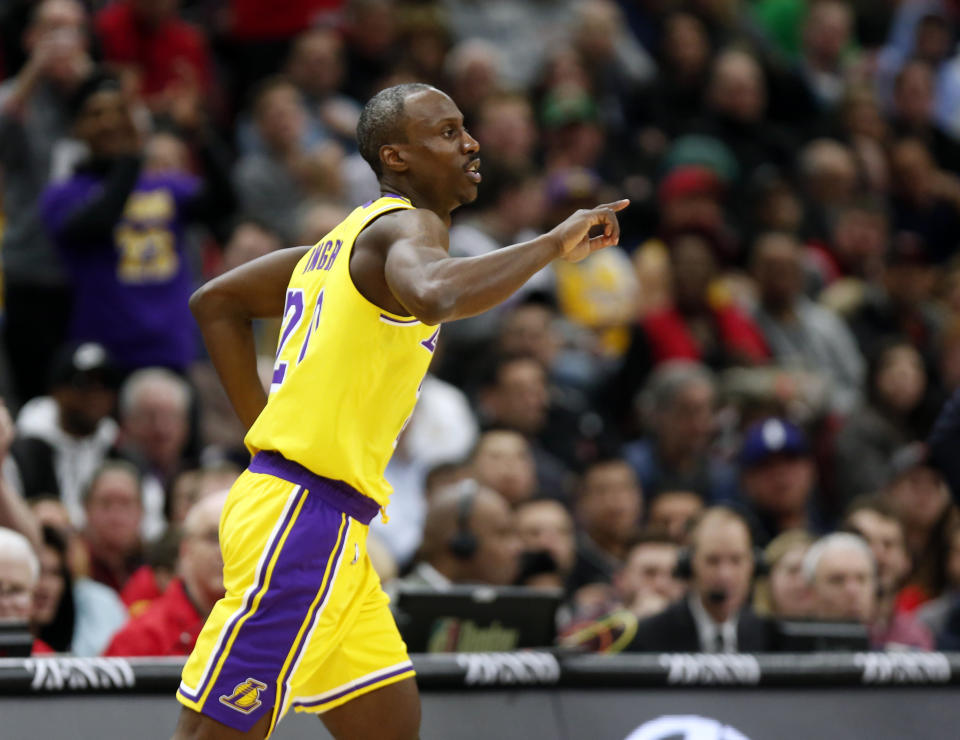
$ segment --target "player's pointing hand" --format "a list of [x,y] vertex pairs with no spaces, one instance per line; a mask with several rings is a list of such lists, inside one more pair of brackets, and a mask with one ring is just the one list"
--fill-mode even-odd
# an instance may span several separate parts
[[562,259],[573,262],[578,262],[597,250],[618,244],[620,231],[616,213],[627,207],[631,203],[627,198],[599,205],[592,209],[582,209],[577,211],[553,229],[550,233],[560,242]]

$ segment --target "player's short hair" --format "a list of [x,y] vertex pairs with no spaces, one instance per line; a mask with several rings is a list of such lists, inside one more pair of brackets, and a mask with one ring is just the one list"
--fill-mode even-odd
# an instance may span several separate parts
[[373,170],[378,178],[383,174],[379,153],[381,147],[391,143],[404,143],[406,139],[403,124],[405,100],[410,94],[435,88],[424,83],[405,83],[383,89],[368,101],[361,112],[357,127],[357,141],[360,154]]

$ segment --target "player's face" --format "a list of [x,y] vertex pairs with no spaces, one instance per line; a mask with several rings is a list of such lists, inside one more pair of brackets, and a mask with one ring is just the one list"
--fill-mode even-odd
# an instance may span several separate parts
[[448,96],[437,90],[427,90],[407,96],[405,106],[407,144],[398,145],[408,166],[408,174],[417,192],[440,207],[452,209],[475,199],[481,178],[479,171],[479,145],[463,126],[463,115]]

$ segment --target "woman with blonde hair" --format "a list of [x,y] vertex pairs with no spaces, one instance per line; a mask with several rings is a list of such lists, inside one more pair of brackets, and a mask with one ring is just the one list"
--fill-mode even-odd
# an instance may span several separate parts
[[757,580],[754,592],[753,609],[761,616],[780,618],[801,618],[809,615],[810,596],[802,569],[803,557],[816,538],[805,530],[793,529],[782,533],[769,543],[763,552],[763,560],[768,573]]

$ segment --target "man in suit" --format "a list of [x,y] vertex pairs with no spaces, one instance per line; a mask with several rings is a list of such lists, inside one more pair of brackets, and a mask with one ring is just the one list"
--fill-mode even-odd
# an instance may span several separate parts
[[522,545],[507,500],[493,489],[479,484],[474,479],[467,479],[435,493],[430,502],[426,515],[423,540],[415,568],[395,586],[429,587],[441,591],[460,584],[512,585],[519,572]]
[[762,652],[771,648],[771,633],[766,622],[755,614],[747,604],[755,565],[750,529],[741,515],[729,508],[718,506],[707,509],[690,533],[690,588],[686,597],[673,603],[663,611],[640,622],[625,652]]

